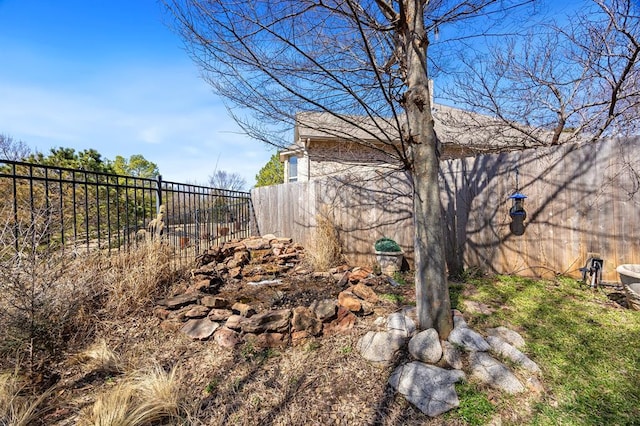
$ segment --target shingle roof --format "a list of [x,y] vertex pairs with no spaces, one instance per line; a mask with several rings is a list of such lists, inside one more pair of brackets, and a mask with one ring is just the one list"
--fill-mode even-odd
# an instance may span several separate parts
[[[443,158],[459,158],[479,153],[509,151],[527,148],[534,145],[533,140],[524,133],[508,126],[502,121],[483,115],[444,105],[434,104],[432,111],[436,132],[443,146]],[[325,112],[301,112],[296,115],[296,125],[294,133],[294,143],[287,151],[294,151],[302,148],[307,140],[312,143],[335,140],[351,140],[371,144],[392,143],[399,140],[398,128],[403,123],[395,123],[390,119],[342,115],[338,116]]]

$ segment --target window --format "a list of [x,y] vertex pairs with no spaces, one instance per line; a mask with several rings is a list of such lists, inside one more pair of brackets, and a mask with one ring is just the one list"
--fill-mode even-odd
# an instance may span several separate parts
[[298,158],[292,155],[289,159],[289,182],[294,182],[298,180]]

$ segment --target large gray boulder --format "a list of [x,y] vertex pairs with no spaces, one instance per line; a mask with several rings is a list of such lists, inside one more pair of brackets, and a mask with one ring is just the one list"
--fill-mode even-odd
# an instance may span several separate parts
[[516,348],[499,337],[494,336],[490,336],[486,339],[491,347],[492,352],[521,366],[532,373],[539,373],[540,369],[537,364]]
[[402,334],[408,338],[414,335],[416,331],[416,326],[414,321],[409,317],[405,315],[401,312],[397,312],[390,315],[387,320],[387,330],[391,332],[397,332]]
[[525,342],[522,336],[518,333],[503,326],[499,326],[501,327],[487,329],[485,333],[489,336],[499,337],[518,349],[522,349],[525,345]]
[[463,326],[455,326],[448,338],[448,341],[463,348],[468,351],[480,351],[482,352],[490,350],[490,346],[487,342],[481,335],[465,325]]
[[453,384],[465,378],[464,372],[457,370],[447,370],[434,366],[415,361],[397,367],[390,377],[388,382],[393,388],[424,413],[430,417],[434,417],[459,406],[459,400]]
[[472,377],[496,389],[512,394],[516,394],[524,391],[525,387],[517,378],[509,368],[495,359],[485,352],[472,352],[469,358],[470,368]]
[[441,359],[443,352],[437,331],[432,328],[420,332],[413,336],[409,342],[408,348],[411,355],[416,359],[423,362],[432,364],[437,362]]
[[369,331],[359,339],[356,347],[364,358],[372,362],[385,363],[390,362],[393,358],[398,350],[404,345],[406,339],[402,333],[394,332],[379,332]]

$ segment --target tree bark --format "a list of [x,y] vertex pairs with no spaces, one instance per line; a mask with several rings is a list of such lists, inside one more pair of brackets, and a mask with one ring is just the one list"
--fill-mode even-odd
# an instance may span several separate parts
[[418,325],[420,329],[435,328],[441,339],[446,339],[453,327],[452,316],[446,274],[446,262],[443,231],[444,227],[438,180],[439,160],[437,150],[437,141],[431,109],[428,75],[426,64],[428,42],[423,18],[425,2],[421,0],[405,0],[404,5],[406,17],[406,24],[404,37],[407,69],[407,90],[404,101],[407,116],[408,132],[406,136],[410,147],[410,159],[414,201],[415,257],[415,276]]

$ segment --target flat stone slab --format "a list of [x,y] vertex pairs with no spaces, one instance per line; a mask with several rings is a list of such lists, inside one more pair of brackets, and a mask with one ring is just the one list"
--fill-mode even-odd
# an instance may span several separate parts
[[453,384],[464,379],[466,375],[460,370],[448,370],[416,361],[399,366],[391,375],[388,382],[393,388],[424,413],[430,417],[434,417],[459,406],[459,399]]
[[221,325],[206,318],[202,319],[193,319],[186,322],[182,327],[180,331],[184,333],[190,337],[197,340],[205,340],[211,337],[216,330]]
[[517,378],[509,368],[495,359],[485,352],[472,352],[469,358],[471,373],[472,377],[496,389],[498,389],[510,394],[516,394],[524,391],[525,387]]
[[158,304],[165,306],[169,309],[176,309],[193,304],[197,304],[198,300],[198,296],[194,294],[184,294],[173,297],[170,297],[159,301]]

